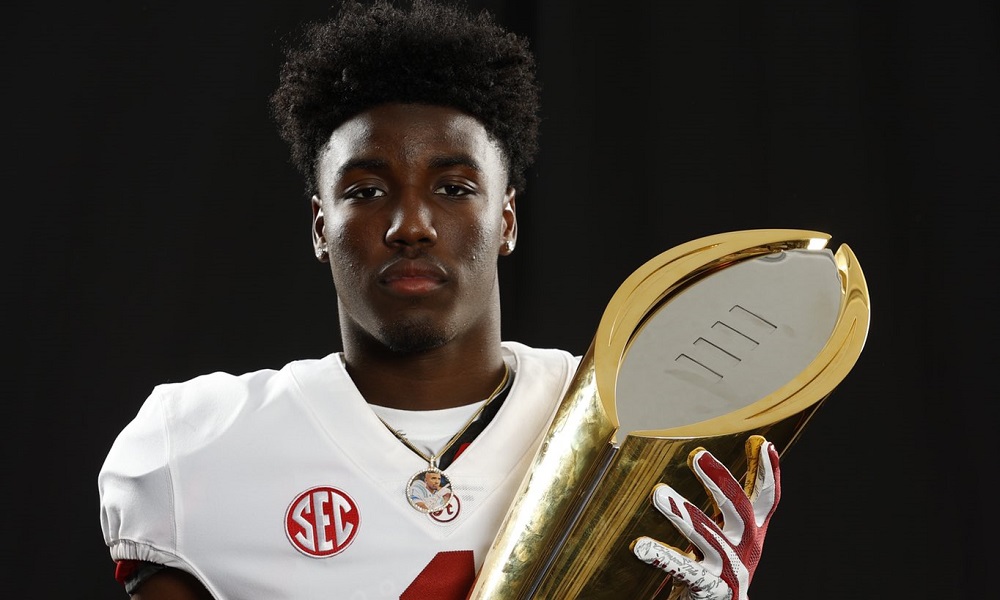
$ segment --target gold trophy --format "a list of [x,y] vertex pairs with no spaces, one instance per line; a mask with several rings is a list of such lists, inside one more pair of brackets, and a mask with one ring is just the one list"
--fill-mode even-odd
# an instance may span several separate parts
[[816,410],[853,367],[866,340],[869,322],[869,298],[864,276],[850,247],[842,244],[835,254],[826,248],[830,235],[814,231],[766,229],[724,233],[688,242],[654,257],[628,277],[610,300],[593,339],[499,530],[468,599],[472,600],[669,598],[674,592],[668,575],[637,560],[628,546],[633,539],[645,535],[682,549],[691,545],[649,502],[654,484],[666,482],[709,515],[713,507],[709,496],[686,464],[689,452],[700,446],[712,452],[739,480],[747,471],[744,443],[751,434],[762,434],[783,453],[792,445]]

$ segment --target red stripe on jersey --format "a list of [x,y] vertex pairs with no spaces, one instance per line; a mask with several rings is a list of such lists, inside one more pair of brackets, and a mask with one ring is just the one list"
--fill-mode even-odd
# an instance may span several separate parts
[[471,444],[471,442],[466,442],[461,444],[455,454],[452,458],[452,462],[460,456]]
[[465,600],[474,582],[475,576],[474,556],[472,550],[460,551],[439,552],[435,556],[400,596],[400,600]]
[[134,560],[118,560],[116,563],[114,577],[120,584],[125,585],[127,580],[140,568],[143,563],[142,561]]

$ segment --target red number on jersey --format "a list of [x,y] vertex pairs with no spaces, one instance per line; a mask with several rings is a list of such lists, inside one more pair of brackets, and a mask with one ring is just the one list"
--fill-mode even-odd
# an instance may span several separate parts
[[475,568],[473,551],[461,551],[439,552],[427,565],[400,596],[400,600],[465,600],[474,582],[475,576]]

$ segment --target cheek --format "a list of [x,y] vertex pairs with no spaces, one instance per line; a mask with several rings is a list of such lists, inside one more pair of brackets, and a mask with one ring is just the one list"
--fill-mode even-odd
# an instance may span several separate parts
[[341,289],[353,289],[357,286],[348,282],[355,279],[361,274],[367,254],[364,243],[366,237],[365,233],[358,228],[356,222],[332,220],[328,220],[325,227],[325,233],[328,245],[330,261],[330,267],[333,274],[335,284]]
[[465,240],[465,255],[478,266],[491,267],[498,255],[499,241],[502,229],[499,224],[479,221],[474,221],[463,229],[462,236]]
[[325,232],[331,252],[337,252],[338,258],[354,260],[363,252],[363,241],[368,237],[363,230],[358,220],[344,219],[331,219],[326,222]]
[[473,260],[479,263],[488,263],[493,254],[492,249],[492,245],[490,242],[489,230],[485,229],[480,229],[474,234],[471,250]]

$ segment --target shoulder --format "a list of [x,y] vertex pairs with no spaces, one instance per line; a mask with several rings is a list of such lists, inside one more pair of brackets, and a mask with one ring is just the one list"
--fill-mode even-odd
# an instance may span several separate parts
[[580,358],[564,350],[551,348],[535,348],[516,342],[503,342],[503,347],[508,356],[513,360],[518,380],[524,381],[526,379],[532,382],[532,387],[552,390],[557,393],[565,389],[579,366]]
[[172,558],[176,543],[176,503],[185,479],[180,474],[211,472],[214,457],[222,453],[238,459],[238,453],[226,452],[234,443],[248,445],[260,437],[254,428],[262,423],[281,423],[281,419],[297,410],[296,398],[300,398],[299,381],[325,369],[335,374],[336,358],[332,356],[323,359],[292,362],[278,370],[266,369],[240,374],[217,372],[196,377],[187,381],[156,385],[133,419],[118,435],[107,454],[98,477],[105,540],[116,559],[143,560],[184,568]]
[[566,365],[571,365],[574,369],[580,360],[580,356],[575,356],[569,352],[561,349],[551,348],[536,348],[518,342],[506,341],[501,344],[505,350],[517,358],[519,362],[521,361],[544,364],[555,366]]
[[286,405],[299,394],[299,379],[336,362],[332,355],[323,359],[295,361],[279,369],[264,369],[241,374],[217,372],[199,376],[183,382],[167,383],[155,386],[132,420],[119,434],[111,448],[103,469],[135,474],[141,474],[165,467],[165,463],[211,444],[238,426],[249,415],[257,414],[266,407]]
[[337,362],[336,355],[331,355],[325,358],[293,361],[278,369],[264,369],[238,374],[216,372],[199,376],[183,382],[159,384],[155,387],[136,418],[140,419],[146,413],[149,418],[161,420],[164,427],[172,434],[184,434],[186,424],[197,423],[199,436],[213,437],[231,426],[241,414],[251,413],[273,403],[300,395],[300,380],[312,377],[319,371],[337,372],[331,366]]

